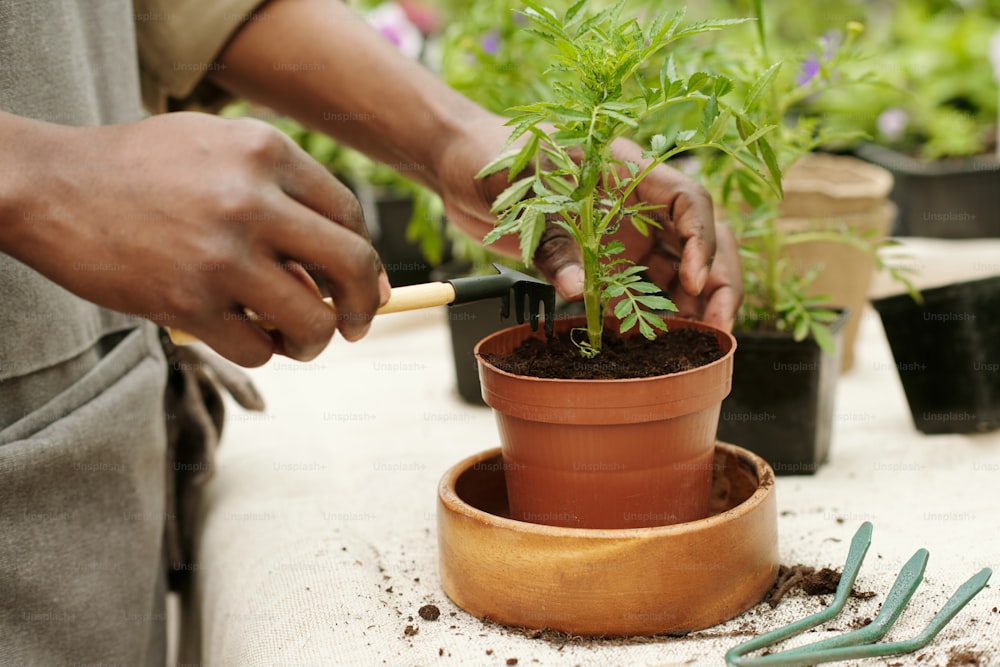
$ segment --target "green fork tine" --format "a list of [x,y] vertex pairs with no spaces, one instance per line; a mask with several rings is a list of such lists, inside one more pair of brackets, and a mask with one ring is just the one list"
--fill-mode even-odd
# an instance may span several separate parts
[[[760,649],[799,634],[839,614],[850,591],[870,542],[872,529],[870,522],[865,522],[855,534],[833,603],[825,610],[749,641],[730,650],[725,657],[729,667],[803,667],[830,662],[871,657],[883,657],[908,653],[926,646],[964,606],[984,588],[993,572],[988,568],[983,569],[960,586],[923,631],[911,640],[877,643],[891,628],[921,583],[929,554],[925,549],[918,550],[902,568],[876,619],[864,628],[811,644],[760,657],[745,657],[747,653]],[[850,581],[845,588],[845,578]]]
[[848,599],[863,561],[871,542],[873,527],[870,522],[864,522],[854,535],[835,595],[831,604],[824,610],[795,622],[750,640],[728,651],[725,658],[728,666],[737,667],[748,663],[752,658],[744,658],[745,654],[767,647],[785,639],[802,633],[833,618],[839,614]]

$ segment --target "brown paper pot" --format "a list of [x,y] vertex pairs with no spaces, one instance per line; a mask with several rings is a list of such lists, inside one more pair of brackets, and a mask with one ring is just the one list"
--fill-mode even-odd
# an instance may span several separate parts
[[441,578],[444,591],[458,606],[477,617],[513,626],[547,628],[585,636],[620,636],[682,633],[704,629],[732,618],[760,601],[773,584],[778,568],[777,518],[773,474],[762,458],[740,448],[718,442],[714,451],[711,517],[672,526],[618,530],[589,530],[546,526],[514,521],[508,517],[504,466],[498,449],[482,452],[459,463],[445,473],[438,488],[438,532]]
[[[884,239],[891,228],[897,209],[888,198],[893,182],[891,172],[853,157],[821,154],[807,154],[790,168],[783,179],[785,193],[779,225],[787,231],[828,230],[852,229],[874,241]],[[832,306],[846,308],[849,314],[843,333],[842,371],[853,367],[853,349],[862,313],[867,302],[875,265],[873,258],[858,248],[832,241],[812,241],[789,246],[788,255],[801,272],[817,266],[822,268],[809,290],[811,295],[828,295]]]
[[[500,434],[512,517],[528,522],[580,528],[629,528],[675,524],[702,518],[708,515],[714,443],[722,399],[730,392],[735,339],[728,333],[701,323],[669,319],[671,328],[690,327],[713,333],[725,354],[719,360],[689,371],[650,378],[615,380],[577,380],[543,379],[504,372],[483,359],[483,353],[510,353],[529,336],[542,337],[542,331],[532,332],[527,325],[505,329],[482,340],[476,349],[485,402],[494,410]],[[584,325],[584,317],[556,320],[557,332]]]

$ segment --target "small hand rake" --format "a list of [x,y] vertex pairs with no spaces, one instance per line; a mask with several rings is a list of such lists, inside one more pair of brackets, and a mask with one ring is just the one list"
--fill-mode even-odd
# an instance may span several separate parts
[[[502,298],[501,316],[505,318],[509,316],[511,308],[511,293],[513,293],[515,318],[519,324],[529,320],[532,330],[537,330],[539,321],[544,313],[545,334],[551,337],[553,333],[555,310],[555,291],[553,286],[541,280],[499,264],[492,264],[498,273],[479,276],[469,276],[441,282],[436,282],[393,288],[389,301],[378,310],[378,315],[446,305],[457,305],[492,298]],[[173,343],[182,345],[198,342],[194,336],[178,329],[172,329],[168,332]],[[248,317],[258,323],[262,328],[270,329],[269,323],[248,312]],[[322,299],[331,307],[335,307],[329,297]]]
[[853,537],[834,599],[827,609],[760,636],[731,649],[726,655],[726,664],[730,667],[802,667],[836,661],[906,654],[926,646],[962,608],[984,588],[992,573],[989,568],[984,568],[960,586],[923,631],[912,639],[892,642],[878,643],[886,635],[922,581],[929,554],[926,549],[919,549],[900,571],[876,618],[864,628],[810,644],[759,657],[746,657],[749,653],[759,650],[800,634],[837,616],[841,611],[849,596],[871,541],[872,523],[864,522]]

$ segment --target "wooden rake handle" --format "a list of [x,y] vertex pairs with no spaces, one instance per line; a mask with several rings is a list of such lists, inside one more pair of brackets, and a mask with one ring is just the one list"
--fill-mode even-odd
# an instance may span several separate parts
[[[451,283],[445,281],[398,287],[391,290],[390,300],[375,312],[379,315],[428,308],[451,304],[456,300],[456,293],[455,288]],[[169,329],[168,333],[172,342],[177,345],[187,345],[198,342],[198,338],[188,332],[178,329]],[[266,330],[273,330],[275,326],[270,322],[262,319],[251,311],[247,311],[248,317]],[[327,297],[322,299],[331,309],[335,309],[331,299]]]

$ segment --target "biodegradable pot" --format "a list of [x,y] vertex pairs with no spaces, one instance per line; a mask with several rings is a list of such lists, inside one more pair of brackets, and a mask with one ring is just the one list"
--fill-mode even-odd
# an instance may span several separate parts
[[732,391],[723,403],[719,423],[718,437],[722,440],[737,441],[766,460],[777,475],[813,474],[827,461],[830,447],[837,381],[839,374],[843,327],[847,318],[844,313],[831,327],[835,343],[835,351],[824,352],[812,338],[797,343],[788,333],[761,331],[736,331],[737,347]]
[[620,636],[686,633],[710,627],[736,616],[760,601],[775,582],[779,564],[774,476],[765,461],[740,447],[719,443],[714,448],[711,517],[672,526],[618,530],[577,529],[530,524],[509,519],[504,475],[510,472],[496,448],[468,458],[448,470],[439,484],[437,519],[442,589],[459,607],[477,617],[508,625],[539,629],[544,628],[585,636]]
[[[874,242],[883,240],[891,229],[896,213],[896,207],[888,198],[893,185],[893,175],[885,169],[853,157],[813,153],[804,156],[789,169],[783,179],[784,196],[778,226],[787,231],[840,231],[847,229]],[[831,241],[811,241],[788,246],[787,255],[801,273],[818,266],[820,271],[808,290],[811,296],[827,296],[832,306],[846,309],[850,313],[843,329],[843,348],[841,369],[847,371],[853,366],[854,356],[853,351],[863,307],[867,303],[875,267],[875,257],[848,244]]]
[[1000,183],[1000,161],[993,155],[932,161],[918,159],[886,147],[866,143],[855,150],[858,156],[891,171],[896,181],[890,197],[900,209],[893,235],[958,239],[992,237],[1000,237],[1000,216],[996,215],[997,187]]
[[907,400],[915,427],[923,433],[971,433],[1000,429],[1000,275],[988,278],[951,284],[922,291],[924,303],[919,305],[907,293],[878,299],[872,301],[881,318]]
[[[701,323],[671,318],[670,328],[697,328],[715,335],[725,355],[714,362],[689,371],[648,378],[612,380],[546,379],[512,374],[499,369],[483,359],[483,353],[511,353],[526,338],[545,336],[541,330],[534,332],[526,325],[505,329],[482,340],[476,348],[484,401],[494,410],[500,433],[512,517],[526,522],[581,528],[631,528],[674,524],[703,518],[708,515],[714,443],[721,401],[730,391],[735,339],[728,333]],[[585,325],[583,316],[555,320],[557,333]]]

